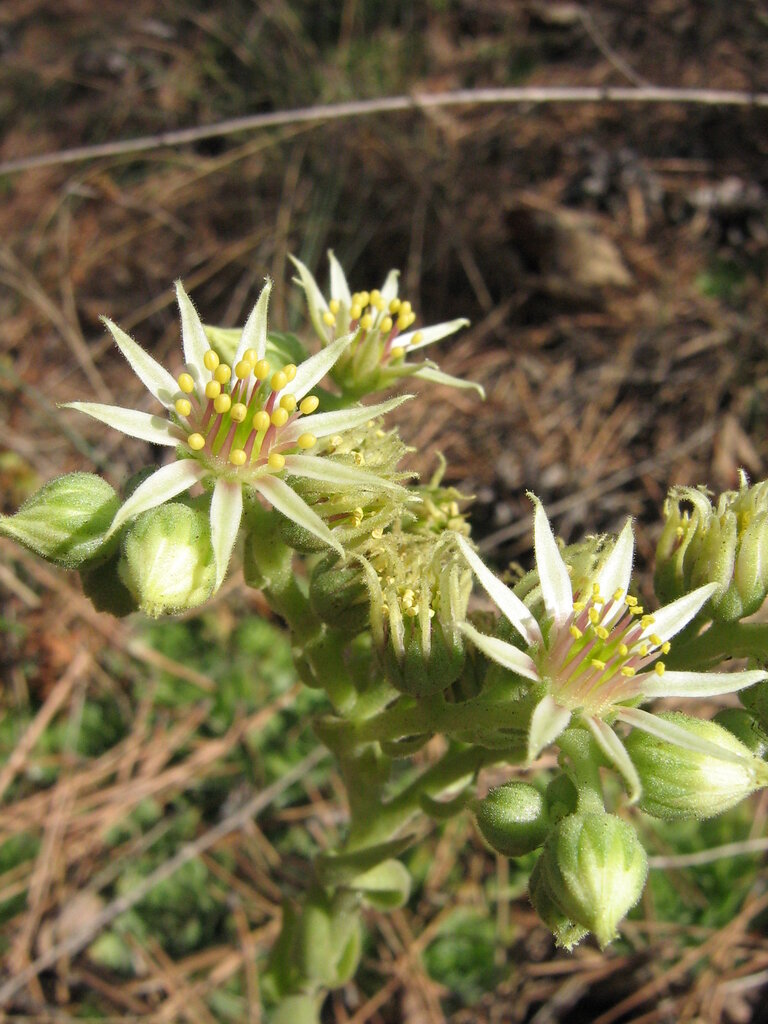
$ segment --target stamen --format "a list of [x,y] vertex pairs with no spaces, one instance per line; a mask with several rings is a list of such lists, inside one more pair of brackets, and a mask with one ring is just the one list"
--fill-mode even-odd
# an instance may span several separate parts
[[264,410],[260,410],[253,416],[253,429],[258,432],[266,431],[270,425],[271,420],[269,414]]
[[214,380],[218,381],[222,385],[227,383],[231,376],[231,368],[226,364],[221,363],[216,369],[214,373]]
[[205,395],[210,400],[215,400],[221,392],[221,383],[216,380],[210,380],[205,387]]
[[371,314],[365,313],[360,319],[360,327],[366,331],[371,329],[373,325],[373,318]]
[[312,433],[305,433],[300,435],[297,441],[298,446],[303,449],[310,449],[317,443],[317,439]]
[[180,399],[182,398],[176,400],[175,405],[176,412],[181,416],[188,417],[192,410],[191,402],[187,399]]
[[329,308],[331,313],[335,316],[339,312],[340,308],[340,301],[337,299],[331,299],[329,303]]
[[235,375],[240,380],[245,380],[250,376],[253,369],[254,368],[250,361],[243,359],[236,364],[235,369]]
[[279,453],[271,453],[267,460],[269,468],[278,471],[284,468],[285,464],[285,457]]
[[583,638],[583,632],[574,625],[570,625],[569,631],[572,637],[577,640]]
[[282,408],[290,413],[296,409],[297,402],[295,396],[292,394],[284,394],[280,400],[280,405]]
[[668,640],[661,645],[662,651],[665,655],[669,653],[671,649],[671,644]]
[[623,643],[618,646],[618,653],[623,657],[627,656],[629,650],[626,644]]
[[220,394],[214,401],[214,408],[218,414],[222,415],[230,411],[231,405],[231,397],[227,394]]
[[253,372],[256,378],[260,380],[264,380],[269,376],[271,368],[269,362],[264,359],[257,361],[253,368]]
[[393,360],[398,360],[403,358],[405,354],[405,348],[402,346],[396,346],[391,349],[390,356]]
[[622,675],[628,678],[635,676],[635,669],[628,666],[624,666],[620,671]]
[[421,331],[416,331],[412,337],[410,342],[411,346],[417,345],[422,341],[423,335]]
[[281,370],[274,373],[270,380],[270,386],[273,392],[276,392],[282,390],[288,382],[288,378],[284,371]]
[[644,629],[646,629],[656,621],[653,615],[649,614],[643,616],[641,620],[641,624]]
[[247,455],[244,449],[234,449],[230,451],[229,459],[230,463],[236,466],[243,466],[247,460]]
[[189,447],[194,451],[202,450],[205,445],[205,438],[199,433],[193,433],[188,436],[187,441]]
[[362,311],[362,306],[358,303],[356,303],[351,306],[350,311],[350,318],[353,320],[357,320],[361,317]]
[[624,603],[630,608],[635,607],[638,603],[638,599],[631,595],[627,595],[624,600]]
[[231,406],[230,415],[235,422],[240,423],[245,420],[247,413],[247,407],[241,403],[236,403]]
[[649,638],[652,643],[657,646],[661,646],[663,642],[661,638],[655,633],[651,634]]
[[586,603],[583,601],[574,601],[573,604],[573,610],[576,612],[581,612],[586,607]]
[[272,424],[276,427],[282,427],[287,423],[289,416],[288,412],[284,407],[279,407],[273,411],[270,418]]
[[214,350],[210,349],[204,354],[203,360],[205,367],[211,372],[216,370],[220,362],[218,354]]
[[388,308],[390,313],[394,314],[398,312],[401,305],[401,301],[397,298],[393,298],[390,302]]
[[593,625],[597,625],[599,621],[600,617],[599,610],[598,612],[597,608],[591,607],[588,612],[588,616],[590,621]]
[[595,631],[599,638],[603,640],[608,639],[609,635],[609,631],[606,627],[602,626],[597,626]]
[[330,327],[334,327],[336,323],[336,319],[332,312],[328,311],[325,311],[322,316],[322,319],[325,325]]
[[191,394],[195,389],[195,383],[193,377],[188,373],[182,373],[178,378],[178,383],[180,390],[186,394]]
[[622,600],[624,596],[624,592],[619,588],[614,592],[613,597],[614,602],[618,602]]
[[665,664],[660,661],[656,663],[654,669],[655,673],[659,676],[663,676],[665,671]]
[[294,363],[290,363],[283,366],[283,371],[287,378],[288,382],[292,382],[295,377],[297,372],[297,367]]
[[299,406],[299,409],[302,414],[307,415],[312,413],[319,407],[319,399],[313,395],[309,395],[302,400]]
[[243,359],[247,361],[253,365],[258,361],[258,355],[256,350],[252,348],[248,348],[243,354]]
[[387,335],[392,330],[393,324],[393,319],[389,316],[385,316],[382,320],[380,325],[380,329],[381,333]]
[[591,659],[590,663],[593,667],[598,669],[602,671],[606,668],[606,663],[604,661],[594,658],[596,659]]

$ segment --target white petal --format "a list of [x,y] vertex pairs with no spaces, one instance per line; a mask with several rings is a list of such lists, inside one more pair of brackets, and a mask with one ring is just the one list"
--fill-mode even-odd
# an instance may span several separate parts
[[618,719],[655,737],[688,750],[734,763],[744,764],[745,759],[739,755],[723,748],[716,744],[701,738],[671,722],[638,708],[621,708],[616,710]]
[[539,625],[525,604],[500,580],[494,575],[473,550],[465,538],[457,534],[456,539],[467,561],[477,576],[479,581],[511,624],[519,631],[529,646],[541,644],[543,640]]
[[380,291],[381,297],[384,302],[388,303],[398,295],[399,281],[399,270],[394,269],[390,270]]
[[213,492],[210,511],[211,539],[216,565],[216,582],[215,589],[219,588],[224,579],[241,521],[243,505],[242,485],[238,482],[219,479],[216,483]]
[[[466,380],[446,373],[432,366],[424,364],[409,375],[435,383],[459,389],[469,389],[474,390],[480,395],[481,399],[485,399],[485,391],[482,385],[476,382]],[[398,368],[394,367],[390,370],[395,370]],[[407,367],[409,364],[402,364]]]
[[414,396],[404,395],[370,406],[357,406],[325,413],[318,413],[300,417],[283,429],[280,434],[280,443],[295,441],[302,433],[309,432],[318,438],[329,436],[364,424],[387,413]]
[[253,349],[257,352],[257,360],[263,359],[265,355],[267,342],[267,319],[269,298],[272,288],[272,281],[268,278],[258,300],[250,314],[243,329],[236,351],[231,362],[233,370],[237,363],[241,361],[246,350]]
[[630,681],[637,684],[633,696],[642,696],[646,698],[667,697],[685,698],[716,696],[735,692],[768,678],[768,673],[759,670],[727,673],[680,671],[666,671],[660,676],[653,672],[643,673]]
[[561,555],[549,522],[541,502],[534,495],[529,494],[535,505],[534,522],[534,543],[537,569],[539,576],[543,599],[547,612],[557,625],[561,625],[573,612],[573,594],[567,567]]
[[528,747],[528,761],[534,761],[543,750],[556,740],[569,724],[571,717],[571,712],[556,703],[553,697],[548,694],[543,697],[533,712],[529,728]]
[[330,530],[322,520],[284,481],[276,477],[264,475],[253,482],[253,486],[281,513],[333,548],[340,554],[344,554],[343,549],[333,536]]
[[97,403],[72,402],[63,404],[61,408],[70,408],[83,413],[118,430],[127,435],[156,444],[176,447],[183,439],[181,431],[163,418],[139,411]]
[[536,682],[541,682],[541,678],[534,662],[526,653],[503,640],[481,633],[468,623],[464,622],[458,624],[460,630],[471,640],[474,645],[492,660],[506,668],[526,678]]
[[334,341],[300,364],[293,380],[290,384],[290,391],[295,397],[299,401],[325,376],[354,338],[356,334],[348,334]]
[[640,779],[627,751],[621,741],[615,733],[605,722],[595,717],[590,717],[585,720],[595,740],[606,757],[619,771],[627,784],[631,803],[635,804],[641,795],[642,787]]
[[351,305],[351,292],[344,272],[333,251],[328,249],[328,257],[330,264],[330,287],[331,297],[338,300],[348,311]]
[[386,490],[397,493],[405,490],[399,483],[386,480],[372,473],[316,456],[299,455],[294,454],[285,456],[285,471],[289,474],[333,484],[365,486],[375,490]]
[[299,283],[304,289],[306,296],[311,320],[316,331],[325,344],[328,338],[328,329],[322,319],[323,313],[329,312],[329,307],[314,277],[306,266],[293,255],[288,255],[299,273]]
[[664,641],[669,639],[682,630],[696,615],[707,601],[718,588],[718,583],[709,583],[685,595],[666,606],[653,612],[653,622],[643,631],[642,638],[656,634]]
[[[599,586],[600,592],[609,601],[616,591],[621,591],[623,596],[626,596],[631,576],[634,547],[634,538],[630,519],[628,520],[619,535],[609,555],[602,566],[595,580]],[[605,616],[603,623],[606,627],[623,612],[625,606],[620,602],[614,602],[612,607]]]
[[181,281],[176,281],[176,294],[181,317],[182,342],[185,362],[190,372],[200,380],[205,372],[205,368],[203,360],[205,355],[211,348],[203,325],[191,300],[184,289]]
[[186,459],[175,462],[156,471],[134,491],[118,511],[107,535],[111,536],[130,519],[149,509],[156,507],[171,499],[201,480],[205,472],[200,463]]
[[[406,348],[410,351],[414,351],[441,340],[462,328],[468,326],[470,322],[467,318],[459,318],[450,321],[422,328],[402,334],[397,336],[397,344]],[[416,334],[420,335],[420,340],[414,344],[412,340]]]
[[115,342],[135,373],[152,395],[166,407],[170,408],[179,392],[178,383],[169,372],[115,324],[106,317],[102,317],[102,321],[111,334]]

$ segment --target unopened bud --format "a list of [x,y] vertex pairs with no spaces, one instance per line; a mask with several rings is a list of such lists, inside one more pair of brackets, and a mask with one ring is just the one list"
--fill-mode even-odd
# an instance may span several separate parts
[[563,818],[575,812],[578,804],[578,790],[569,775],[563,772],[555,776],[547,786],[545,797],[548,814],[552,823],[557,823]]
[[10,537],[45,559],[66,568],[78,568],[104,556],[104,539],[120,503],[117,493],[105,480],[93,474],[78,472],[54,479],[26,500],[15,515],[0,517],[0,534]]
[[375,909],[386,911],[400,908],[406,904],[410,896],[412,883],[410,874],[402,862],[395,859],[388,859],[353,879],[348,887],[361,893],[365,902]]
[[547,840],[540,862],[549,893],[556,906],[570,921],[594,933],[602,949],[616,937],[618,924],[640,898],[647,874],[647,856],[633,828],[622,819],[604,812],[569,815],[561,821]]
[[530,901],[541,919],[553,934],[558,946],[570,950],[589,934],[589,929],[575,923],[564,913],[555,900],[548,882],[544,866],[544,854],[536,863],[530,876],[528,889]]
[[549,828],[543,797],[539,791],[529,784],[521,782],[511,782],[491,790],[483,799],[476,802],[473,807],[479,832],[494,851],[506,857],[520,857],[540,847],[546,839]]
[[318,616],[328,625],[349,635],[356,635],[365,629],[369,623],[370,607],[368,589],[359,563],[342,564],[340,558],[335,553],[325,557],[315,568],[310,579],[309,594],[311,606]]
[[637,730],[633,731],[624,743],[641,780],[643,790],[638,804],[644,811],[659,818],[672,819],[687,817],[709,818],[725,811],[768,782],[768,767],[726,728],[714,722],[695,718],[679,713],[660,713],[658,717],[690,733],[692,738],[704,741],[723,751],[723,757],[687,749]]
[[120,575],[127,588],[132,592],[142,611],[152,617],[183,612],[203,604],[212,594],[216,575],[208,517],[202,512],[180,503],[169,503],[145,512],[136,519],[124,537],[120,567]]
[[[401,629],[391,632],[383,653],[383,665],[388,678],[394,687],[401,692],[416,697],[424,697],[444,691],[456,681],[461,673],[464,660],[464,646],[460,633],[446,630],[436,616],[424,626],[425,612],[420,615],[401,617]],[[390,617],[397,613],[393,607],[390,611]]]

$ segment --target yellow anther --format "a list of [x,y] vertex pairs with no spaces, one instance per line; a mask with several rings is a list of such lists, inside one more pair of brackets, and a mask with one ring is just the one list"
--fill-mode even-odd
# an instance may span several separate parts
[[384,529],[380,527],[376,527],[371,530],[371,537],[378,540],[382,538],[384,534]]
[[592,594],[594,598],[600,596],[600,590],[599,583],[595,582],[592,585]]
[[365,307],[369,304],[370,298],[370,294],[367,290],[362,292],[358,293],[358,301],[361,306]]
[[401,302],[399,310],[400,315],[404,315],[408,316],[412,311],[412,306],[410,302],[406,300]]
[[203,362],[206,368],[210,371],[215,371],[220,362],[218,354],[214,350],[210,349],[204,354]]
[[624,600],[627,607],[635,607],[638,603],[638,599],[633,596],[628,594]]
[[365,313],[360,319],[360,327],[366,331],[371,329],[373,325],[373,317],[370,313]]
[[592,603],[596,606],[603,606],[605,603],[605,599],[600,595],[596,595],[591,598]]
[[614,601],[618,602],[622,600],[624,596],[624,592],[619,588],[614,592],[612,596]]
[[339,312],[340,308],[340,301],[337,299],[332,299],[329,303],[329,309],[331,313],[335,316]]
[[188,436],[187,441],[189,447],[194,451],[200,451],[205,445],[205,438],[199,433],[193,433]]
[[418,605],[414,605],[405,609],[405,613],[408,617],[413,618],[417,617],[419,613],[419,609]]
[[663,676],[665,671],[665,664],[660,661],[655,664],[654,669],[655,673],[659,676]]
[[243,359],[247,361],[253,365],[257,362],[258,358],[258,354],[256,350],[252,348],[248,348],[243,354]]
[[569,631],[572,637],[576,640],[581,639],[584,633],[574,625],[570,625]]
[[285,425],[289,417],[288,411],[285,408],[279,407],[273,411],[270,418],[272,424],[277,427],[281,427]]
[[657,646],[661,646],[663,642],[661,638],[655,633],[651,634],[649,638],[652,643]]
[[362,308],[360,304],[355,303],[351,306],[350,311],[350,318],[353,320],[357,320],[361,317],[362,313]]
[[628,678],[635,676],[635,669],[629,666],[625,666],[620,670],[622,675]]
[[260,410],[254,415],[252,423],[254,430],[258,432],[266,431],[270,425],[270,415],[264,410]]
[[322,316],[323,323],[327,326],[331,327],[335,326],[336,321],[335,317],[333,313],[329,311],[325,311]]
[[257,361],[253,368],[254,375],[260,380],[264,380],[269,376],[271,367],[267,360],[264,359]]
[[591,623],[595,626],[599,621],[600,617],[599,612],[595,607],[591,607],[588,612],[588,616]]
[[644,616],[644,607],[640,605],[636,605],[630,608],[630,614],[637,616]]
[[641,619],[641,624],[644,629],[648,628],[656,621],[653,615],[647,614],[649,615],[644,615]]
[[288,381],[289,382],[293,381],[295,377],[297,372],[297,368],[295,364],[290,363],[283,366],[283,372],[286,376]]
[[421,331],[415,332],[410,340],[410,346],[416,346],[421,343],[422,339],[423,339],[423,335]]
[[669,653],[671,649],[671,645],[669,641],[665,641],[661,646],[662,651],[665,655]]
[[618,648],[618,652],[620,656],[625,657],[629,652],[627,645],[622,643]]
[[398,312],[401,305],[401,301],[397,298],[393,298],[389,303],[388,308],[389,312],[393,314]]
[[269,468],[279,471],[285,467],[285,457],[279,453],[271,453],[268,458],[268,464]]
[[450,517],[457,517],[460,513],[460,509],[458,504],[455,500],[449,503],[448,510]]
[[329,444],[334,448],[338,448],[342,444],[344,439],[341,435],[333,435],[329,440]]
[[231,376],[231,368],[226,364],[221,363],[216,369],[214,373],[214,379],[221,384],[224,384],[228,382]]
[[381,300],[381,294],[378,289],[374,289],[370,292],[369,299],[370,303],[375,304]]
[[287,385],[288,381],[287,375],[282,371],[276,371],[270,379],[270,386],[273,391],[279,391]]
[[205,394],[208,399],[212,400],[218,397],[221,392],[221,384],[216,380],[212,380],[207,383],[205,389]]
[[390,355],[391,359],[395,360],[399,360],[403,358],[405,354],[405,348],[401,346],[396,346],[391,349]]
[[608,629],[603,626],[598,626],[595,631],[599,638],[603,640],[608,639],[609,635]]
[[243,359],[238,362],[235,367],[235,374],[238,379],[243,380],[247,379],[250,376],[253,369],[253,365],[250,361]]
[[396,321],[398,329],[402,331],[408,327],[412,321],[411,320],[409,315],[404,315],[400,314]]
[[296,409],[297,402],[295,396],[292,394],[286,394],[281,397],[279,405],[281,407],[290,413]]
[[231,419],[239,423],[243,422],[245,420],[247,413],[247,407],[242,403],[236,403],[231,406],[230,413]]
[[579,600],[573,602],[573,609],[575,612],[579,612],[583,611],[586,605],[584,601]]
[[678,526],[675,531],[676,538],[679,540],[684,537],[685,532],[682,526]]
[[187,399],[176,399],[175,406],[176,412],[181,416],[186,417],[190,415],[192,408],[191,402]]
[[319,399],[313,395],[309,395],[300,401],[299,409],[302,414],[307,415],[315,412],[319,405]]
[[300,435],[297,441],[298,446],[303,449],[310,449],[317,443],[317,439],[312,433],[305,433]]
[[415,595],[413,590],[407,587],[402,596],[402,603],[407,607],[411,606],[414,602]]
[[236,466],[243,466],[247,460],[247,453],[242,449],[232,449],[229,456],[229,462]]
[[393,319],[389,316],[385,316],[382,320],[380,326],[380,332],[387,336],[392,329],[393,325]]
[[222,414],[229,412],[231,405],[231,397],[227,394],[220,394],[214,401],[214,408],[217,413]]
[[365,457],[363,453],[359,451],[354,451],[350,454],[352,454],[356,466],[361,467],[365,465],[366,463]]
[[599,659],[591,659],[591,666],[600,670],[604,670],[606,666],[605,662]]
[[380,294],[377,294],[377,296],[371,298],[370,305],[374,308],[379,312],[384,312],[386,308],[386,304]]
[[182,373],[178,378],[178,383],[180,390],[186,394],[191,394],[195,388],[195,383],[193,377],[188,373]]
[[642,657],[646,657],[648,654],[650,649],[648,644],[644,644],[640,647],[639,652]]

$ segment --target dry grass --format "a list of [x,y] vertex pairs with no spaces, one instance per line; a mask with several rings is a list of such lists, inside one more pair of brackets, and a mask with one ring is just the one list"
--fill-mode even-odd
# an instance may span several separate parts
[[[696,190],[736,175],[746,184],[764,184],[764,114],[665,109],[646,114],[610,107],[545,111],[471,110],[402,115],[324,127],[294,126],[215,144],[26,173],[0,182],[0,309],[3,326],[0,356],[0,498],[7,513],[42,479],[94,466],[117,484],[157,455],[56,408],[73,397],[142,404],[147,398],[104,336],[96,318],[106,312],[164,361],[178,345],[170,279],[180,275],[210,322],[241,323],[265,273],[277,280],[274,320],[298,323],[301,301],[287,282],[288,251],[317,266],[331,244],[360,288],[377,284],[391,265],[403,266],[404,289],[426,322],[469,314],[474,325],[444,351],[443,368],[484,382],[488,401],[433,387],[402,409],[401,431],[420,451],[413,464],[429,472],[436,447],[450,460],[450,481],[477,495],[476,532],[497,562],[529,559],[527,486],[545,498],[564,538],[616,527],[628,512],[644,526],[638,559],[649,567],[666,484],[707,482],[715,489],[733,486],[740,465],[757,477],[766,473],[765,205],[727,211],[696,206]],[[255,733],[283,721],[288,745],[298,741],[301,726],[284,714],[290,691],[240,715],[218,733],[205,730],[219,679],[153,645],[137,623],[113,621],[93,611],[74,580],[0,544],[0,605],[6,721],[25,724],[6,733],[0,842],[33,835],[38,851],[0,876],[7,978],[82,933],[82,944],[25,983],[7,1002],[8,1020],[64,1023],[98,1006],[102,1021],[260,1020],[258,962],[278,931],[281,893],[301,883],[301,859],[276,852],[288,826],[298,824],[316,847],[329,845],[342,827],[340,783],[332,774],[309,775],[259,820],[229,833],[201,856],[211,885],[228,909],[216,941],[181,956],[168,951],[160,934],[132,941],[132,973],[120,976],[90,959],[88,924],[117,898],[120,875],[172,830],[180,801],[212,780],[232,788],[231,814],[269,779],[261,769],[242,780],[237,758]],[[600,84],[623,81],[622,61],[657,84],[766,89],[765,16],[756,4],[733,20],[725,4],[592,4],[599,32],[535,3],[396,4],[386,16],[373,4],[346,0],[336,17],[307,2],[234,3],[220,17],[193,3],[64,3],[55,12],[42,0],[6,0],[0,11],[2,158],[315,101],[482,84]],[[745,1022],[758,1019],[768,985],[767,872],[750,860],[750,887],[728,924],[669,923],[649,898],[618,950],[603,956],[590,946],[559,956],[523,897],[522,877],[490,859],[462,820],[431,838],[417,902],[389,917],[370,916],[372,938],[360,981],[332,997],[326,1020],[359,1024],[462,1022]],[[428,975],[420,954],[452,928],[456,907],[493,916],[491,990],[470,1008]],[[53,721],[77,733],[85,705],[98,696],[120,707],[126,734],[95,756],[48,751],[40,741]],[[264,616],[261,600],[234,580],[218,598],[203,627],[226,646],[242,609]],[[703,917],[710,892],[693,871],[670,871],[671,888]],[[113,830],[148,799],[161,810],[158,823],[113,842]],[[154,695],[170,679],[195,690],[196,698],[158,713]],[[754,804],[751,837],[764,835],[768,801]],[[648,831],[649,846],[664,855],[666,839]],[[194,825],[200,837],[218,818]]]

